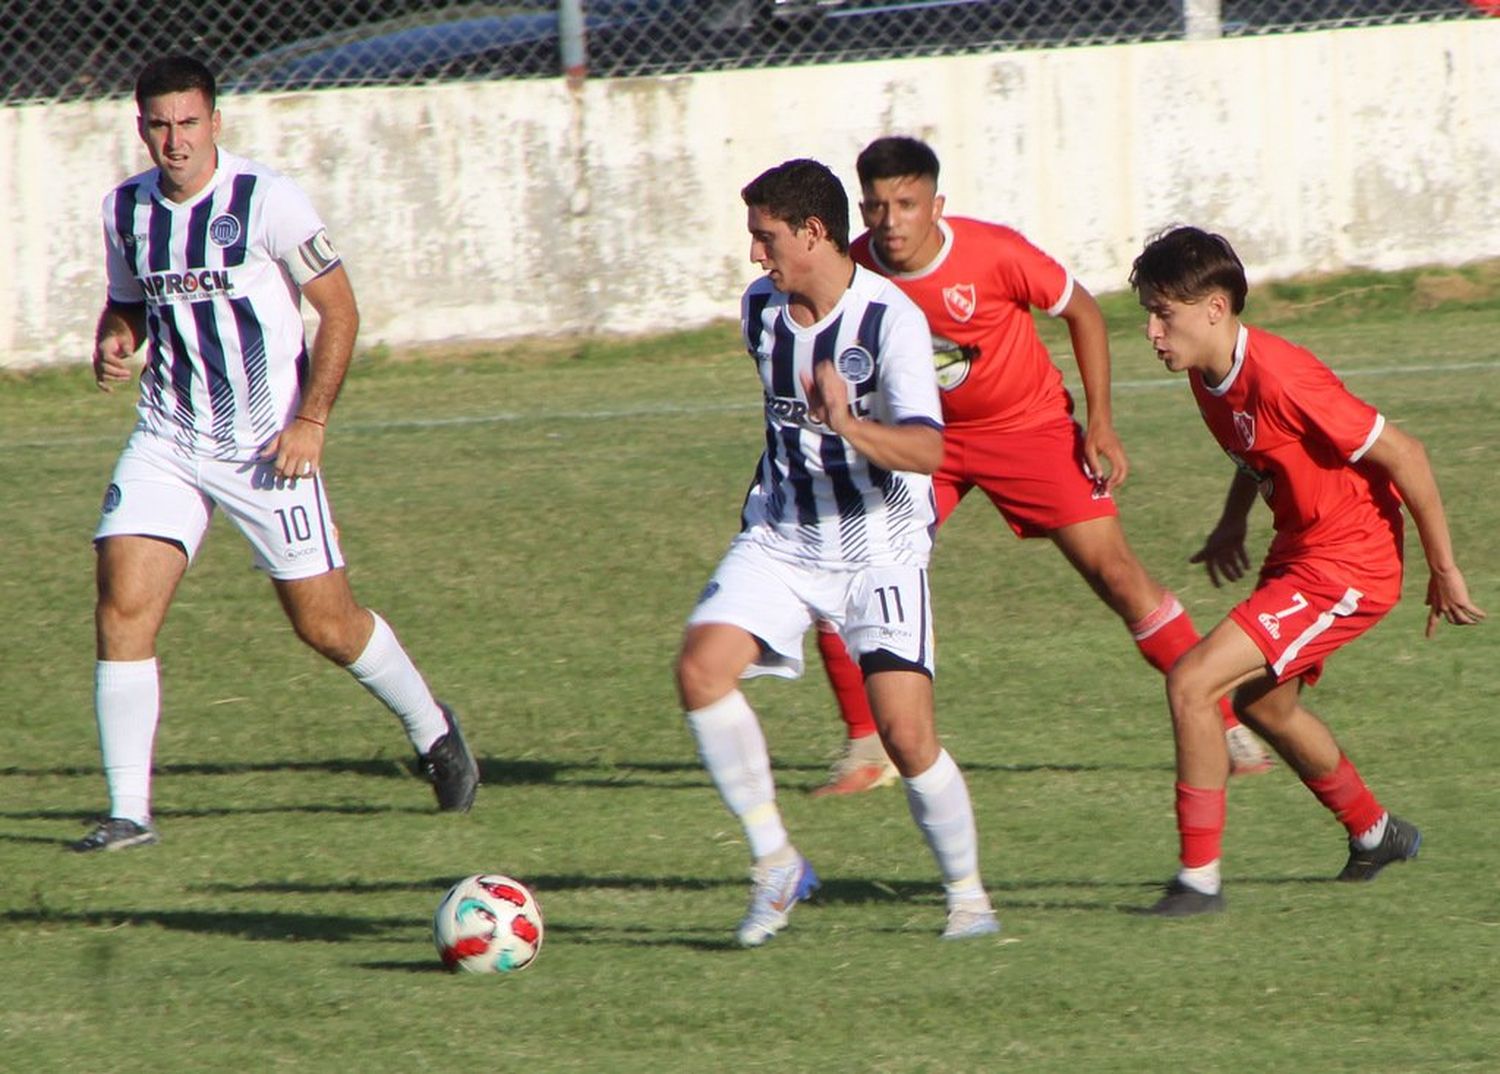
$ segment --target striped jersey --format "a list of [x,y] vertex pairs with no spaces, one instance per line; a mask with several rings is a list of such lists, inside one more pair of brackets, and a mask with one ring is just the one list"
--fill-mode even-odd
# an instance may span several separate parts
[[851,405],[859,416],[888,424],[920,423],[941,431],[942,419],[928,326],[920,311],[894,284],[858,266],[849,287],[830,314],[812,326],[798,326],[789,315],[788,298],[764,277],[749,286],[742,300],[742,327],[748,351],[757,364],[765,398],[765,448],[743,509],[741,539],[755,541],[783,558],[831,566],[904,565],[926,567],[936,518],[930,476],[878,468],[827,427],[809,417],[802,377],[811,377],[814,362],[833,361],[849,386]]
[[172,202],[161,193],[155,168],[127,180],[105,197],[103,209],[109,300],[121,304],[145,304],[148,336],[138,409],[144,427],[173,441],[182,452],[230,459],[250,457],[284,426],[294,413],[309,364],[299,290],[287,265],[295,258],[300,279],[311,279],[339,262],[323,236],[323,222],[294,181],[257,163],[219,148],[216,171],[206,188],[184,203]]

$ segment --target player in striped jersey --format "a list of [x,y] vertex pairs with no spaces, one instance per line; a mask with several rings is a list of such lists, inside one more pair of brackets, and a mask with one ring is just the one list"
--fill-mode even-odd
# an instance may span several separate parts
[[[945,456],[933,480],[940,521],[945,520],[976,487],[988,497],[1018,537],[1050,539],[1103,602],[1121,618],[1143,659],[1164,674],[1199,637],[1178,599],[1151,576],[1126,539],[1112,492],[1126,477],[1129,463],[1112,423],[1107,325],[1096,301],[1067,269],[1010,227],[946,215],[938,188],[939,160],[928,144],[910,137],[883,137],[869,144],[856,159],[866,232],[851,245],[853,259],[892,280],[925,314],[934,334],[945,423]],[[836,636],[824,633],[818,642],[847,730],[845,751],[819,794],[854,793],[890,779],[854,669]],[[1074,402],[1033,323],[1033,308],[1062,319],[1068,328],[1087,404],[1087,428],[1074,419]],[[1220,711],[1237,772],[1263,771],[1271,762],[1225,701]]]
[[[139,418],[109,483],[97,532],[96,711],[111,812],[73,850],[114,850],[156,842],[150,809],[150,768],[160,703],[155,641],[178,584],[194,557],[215,509],[222,509],[252,545],[255,565],[269,574],[298,637],[349,672],[399,717],[444,810],[468,810],[478,784],[478,769],[450,709],[437,702],[387,623],[356,603],[348,583],[320,467],[326,428],[352,354],[359,314],[348,278],[315,210],[291,179],[216,146],[221,125],[213,74],[198,61],[180,55],[151,62],[137,78],[138,130],[155,167],[122,183],[103,202],[109,294],[97,330],[93,369],[103,390],[130,379],[129,357],[146,344],[138,407]],[[300,314],[303,296],[319,312],[320,324],[309,353]]]
[[744,295],[741,313],[746,346],[761,379],[765,402],[765,448],[744,506],[741,529],[690,616],[677,666],[678,690],[701,755],[726,805],[743,824],[753,860],[750,906],[735,935],[742,946],[760,946],[787,925],[790,909],[819,884],[813,869],[789,839],[775,802],[769,756],[758,719],[737,686],[739,678],[765,674],[794,677],[801,673],[803,636],[816,619],[835,624],[863,669],[878,730],[905,780],[910,808],[940,867],[949,906],[944,939],[992,934],[1000,928],[979,877],[976,827],[964,777],[937,738],[933,715],[933,638],[927,565],[935,516],[929,476],[942,456],[941,416],[926,322],[898,289],[850,260],[847,198],[837,178],[819,162],[794,159],[764,173],[744,188],[751,258],[767,272]]
[[1468,626],[1484,620],[1455,561],[1441,497],[1423,445],[1347,390],[1334,374],[1306,350],[1240,322],[1247,288],[1242,264],[1225,238],[1185,226],[1156,237],[1134,262],[1130,280],[1147,315],[1146,334],[1168,371],[1185,372],[1203,421],[1237,467],[1220,520],[1198,555],[1215,585],[1239,578],[1248,566],[1246,516],[1259,493],[1271,508],[1275,533],[1254,591],[1171,669],[1166,683],[1177,747],[1176,805],[1181,869],[1150,913],[1174,917],[1221,911],[1220,856],[1229,765],[1214,706],[1233,690],[1236,708],[1347,830],[1350,855],[1337,880],[1369,881],[1388,864],[1415,858],[1422,838],[1415,826],[1385,811],[1325,725],[1300,703],[1302,688],[1318,681],[1326,658],[1380,621],[1400,598],[1403,569],[1403,503],[1415,521],[1429,568],[1427,634],[1442,620]]

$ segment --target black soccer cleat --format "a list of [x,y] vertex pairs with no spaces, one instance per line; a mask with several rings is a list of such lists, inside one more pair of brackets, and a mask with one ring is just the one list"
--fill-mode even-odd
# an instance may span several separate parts
[[1190,887],[1175,878],[1167,884],[1164,895],[1152,906],[1140,912],[1147,916],[1176,918],[1224,912],[1225,899],[1222,893],[1207,894]]
[[440,811],[467,812],[472,806],[479,784],[479,768],[463,737],[456,716],[448,706],[438,702],[449,730],[432,744],[427,753],[418,756],[418,766],[420,773],[433,784]]
[[1421,832],[1410,823],[1390,814],[1382,841],[1374,848],[1362,850],[1352,838],[1349,843],[1350,854],[1347,863],[1337,877],[1337,881],[1358,882],[1373,880],[1388,864],[1416,858],[1421,844]]
[[114,851],[158,843],[158,832],[148,823],[144,825],[126,818],[110,817],[100,819],[90,833],[81,839],[68,845],[73,852]]

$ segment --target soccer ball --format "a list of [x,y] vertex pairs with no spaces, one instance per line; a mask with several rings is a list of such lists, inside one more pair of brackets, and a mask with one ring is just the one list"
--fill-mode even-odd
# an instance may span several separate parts
[[447,968],[475,973],[502,973],[521,970],[534,961],[543,943],[544,922],[538,903],[525,885],[507,876],[479,873],[457,882],[443,897],[434,915],[433,938],[439,955]]

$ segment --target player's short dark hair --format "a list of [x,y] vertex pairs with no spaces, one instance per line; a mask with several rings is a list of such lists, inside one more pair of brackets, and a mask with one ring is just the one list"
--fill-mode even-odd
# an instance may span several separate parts
[[163,95],[197,90],[203,92],[211,112],[216,106],[216,79],[205,64],[193,57],[185,55],[173,55],[156,59],[146,64],[139,74],[135,86],[135,99],[139,110],[144,113],[146,101]]
[[849,201],[843,185],[826,165],[812,159],[794,159],[769,169],[754,179],[742,189],[741,195],[747,207],[760,208],[787,224],[793,232],[802,229],[808,220],[815,217],[822,222],[835,248],[842,254],[849,250]]
[[916,138],[904,136],[886,136],[873,141],[861,151],[856,162],[856,170],[862,188],[878,180],[912,177],[930,178],[936,186],[940,167],[937,155],[926,143]]
[[1149,290],[1170,300],[1182,302],[1196,302],[1215,290],[1223,290],[1230,296],[1232,312],[1237,315],[1243,311],[1248,286],[1243,265],[1230,244],[1223,236],[1190,226],[1179,226],[1165,230],[1149,241],[1140,255],[1134,260],[1129,278],[1130,286],[1138,293]]

